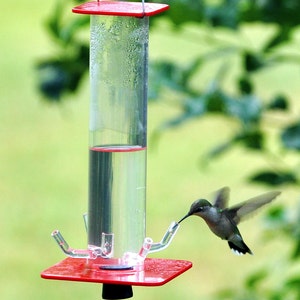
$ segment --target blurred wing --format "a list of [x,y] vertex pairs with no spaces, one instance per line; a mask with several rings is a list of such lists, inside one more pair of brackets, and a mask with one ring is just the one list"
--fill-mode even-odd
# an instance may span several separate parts
[[220,209],[223,209],[227,207],[229,199],[229,195],[230,191],[229,187],[224,187],[217,191],[215,200],[213,204],[216,207]]
[[246,217],[250,217],[252,213],[261,207],[269,203],[277,197],[281,192],[277,191],[272,191],[274,192],[269,192],[255,197],[248,200],[230,208],[226,210],[226,214],[237,224],[242,221],[246,219]]

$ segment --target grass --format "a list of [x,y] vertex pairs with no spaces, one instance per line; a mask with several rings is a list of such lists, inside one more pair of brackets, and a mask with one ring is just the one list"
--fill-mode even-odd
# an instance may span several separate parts
[[[89,98],[87,81],[78,94],[61,106],[50,106],[42,102],[35,88],[34,61],[53,50],[41,24],[54,3],[33,0],[29,3],[21,2],[7,2],[2,4],[1,30],[2,42],[0,61],[1,67],[0,151],[1,237],[1,298],[6,300],[19,299],[100,299],[100,286],[95,284],[49,281],[40,279],[40,271],[65,258],[50,237],[50,232],[58,227],[72,246],[78,248],[86,248],[86,236],[81,215],[87,208],[87,183],[88,106]],[[192,122],[178,129],[166,132],[156,145],[150,138],[148,156],[147,235],[158,241],[172,220],[177,220],[186,212],[191,202],[200,196],[208,196],[210,192],[224,185],[232,187],[232,202],[237,202],[264,191],[262,187],[255,187],[245,184],[243,175],[260,164],[261,160],[237,149],[224,159],[219,159],[200,171],[198,160],[203,153],[229,132],[233,125],[216,118]],[[224,287],[232,287],[241,282],[244,274],[264,264],[266,256],[275,256],[272,244],[265,244],[260,238],[259,231],[260,217],[241,225],[246,241],[255,253],[255,257],[247,256],[240,258],[233,256],[225,242],[213,236],[200,219],[190,219],[183,225],[170,247],[166,250],[152,256],[191,260],[194,264],[193,269],[165,286],[157,288],[134,288],[135,299],[186,299],[208,298],[209,294]],[[173,50],[172,43],[184,43],[157,32],[151,36],[150,52],[153,57],[177,57],[177,52]],[[149,105],[149,134],[164,119],[177,113],[177,108],[161,103]],[[295,198],[297,193],[292,189],[286,189],[286,193]],[[211,133],[222,126],[222,134],[217,136]],[[199,45],[194,45],[192,51],[197,51]]]

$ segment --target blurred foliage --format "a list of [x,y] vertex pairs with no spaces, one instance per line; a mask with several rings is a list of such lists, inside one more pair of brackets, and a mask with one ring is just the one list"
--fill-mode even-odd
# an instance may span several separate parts
[[[151,62],[149,73],[150,86],[149,97],[153,100],[161,99],[166,91],[174,91],[180,98],[179,102],[180,113],[175,117],[164,122],[156,131],[160,135],[163,131],[180,126],[191,120],[217,114],[235,122],[235,128],[229,138],[209,151],[205,157],[206,160],[212,160],[238,146],[272,161],[272,165],[261,169],[248,176],[250,182],[264,184],[270,186],[299,185],[299,173],[298,168],[285,162],[281,155],[296,155],[300,150],[300,119],[291,118],[291,100],[283,90],[266,99],[257,93],[260,82],[256,79],[260,72],[273,69],[290,63],[300,67],[300,54],[281,51],[285,47],[297,45],[296,31],[300,24],[300,0],[173,0],[169,11],[153,19],[165,19],[179,32],[184,26],[192,24],[216,33],[225,29],[237,42],[232,46],[216,39],[210,51],[192,58],[185,64],[167,60]],[[88,72],[88,41],[80,40],[80,30],[86,27],[90,19],[85,16],[70,19],[65,16],[67,1],[58,0],[46,23],[47,31],[57,45],[56,54],[38,63],[39,81],[39,89],[48,101],[62,102],[66,94],[76,92],[84,75]],[[267,287],[264,283],[274,272],[265,268],[247,276],[243,288],[218,292],[217,299],[245,300],[250,299],[300,299],[300,274],[286,274],[280,278],[280,284]],[[269,226],[267,231],[270,236],[282,233],[287,239],[292,248],[292,254],[285,259],[284,265],[288,268],[300,259],[300,209],[294,214],[283,207],[275,207],[266,217],[266,222]],[[273,34],[258,44],[256,48],[238,44],[240,27],[250,24],[260,24],[262,30],[271,24],[274,29]],[[217,71],[211,75],[209,84],[204,88],[194,87],[193,82],[201,70],[214,62],[216,58],[222,61]],[[231,56],[237,57],[240,63],[237,76],[230,78],[234,91],[223,86],[223,81],[229,77],[230,67],[227,62]],[[269,133],[275,129],[276,133],[274,142],[274,134]],[[81,1],[68,1],[73,4]]]
[[[65,12],[70,10],[69,2],[58,0],[54,8],[46,22],[46,28],[50,36],[57,46],[57,50],[55,54],[45,59],[38,63],[37,68],[39,81],[38,83],[38,87],[40,91],[44,96],[46,100],[58,102],[62,101],[64,95],[75,92],[78,90],[81,80],[88,71],[89,61],[89,45],[86,41],[82,41],[78,36],[80,29],[89,25],[89,16],[84,16],[80,18],[74,18],[71,20],[65,16]],[[79,3],[83,1],[69,1],[75,3]]]
[[[166,91],[173,91],[180,95],[179,105],[181,113],[175,117],[164,122],[157,130],[156,135],[196,118],[198,119],[213,114],[218,114],[237,123],[237,128],[228,139],[210,150],[204,158],[208,161],[225,154],[236,146],[242,147],[265,157],[277,157],[280,164],[275,163],[247,177],[252,182],[270,185],[297,184],[299,180],[299,170],[282,163],[282,153],[292,153],[300,151],[300,120],[291,120],[290,115],[290,98],[282,91],[265,100],[256,92],[258,83],[255,79],[257,74],[264,70],[269,70],[288,63],[300,65],[300,55],[290,54],[281,51],[284,46],[296,44],[295,32],[299,24],[300,2],[293,0],[266,0],[262,1],[248,0],[216,0],[212,1],[190,0],[174,0],[169,11],[154,18],[151,23],[163,18],[173,25],[177,32],[189,24],[195,24],[202,28],[205,26],[208,30],[216,32],[226,29],[237,41],[240,28],[245,24],[258,23],[263,27],[271,24],[275,26],[273,34],[255,49],[241,45],[229,45],[214,39],[212,50],[192,58],[185,64],[164,60],[150,63],[149,79],[150,83],[149,96],[151,100],[161,99]],[[54,8],[46,22],[46,27],[56,46],[56,53],[42,61],[37,65],[40,91],[48,101],[61,102],[67,94],[76,92],[84,75],[88,73],[89,42],[82,39],[80,35],[81,28],[87,30],[90,17],[84,16],[74,18],[66,17],[66,11],[81,1],[71,0],[67,1],[57,0]],[[203,68],[207,68],[216,58],[221,59],[221,66],[211,77],[209,84],[202,89],[192,84]],[[223,87],[223,81],[229,77],[230,67],[226,62],[233,56],[238,57],[240,62],[237,76],[231,80],[235,89],[234,93]],[[278,150],[269,143],[269,128],[265,127],[266,120],[271,119],[273,115],[280,116],[282,122],[276,122]]]

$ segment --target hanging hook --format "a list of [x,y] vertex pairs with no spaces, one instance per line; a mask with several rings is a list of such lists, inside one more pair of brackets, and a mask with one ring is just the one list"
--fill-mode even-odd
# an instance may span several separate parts
[[143,12],[142,18],[145,17],[145,0],[142,0],[142,14]]

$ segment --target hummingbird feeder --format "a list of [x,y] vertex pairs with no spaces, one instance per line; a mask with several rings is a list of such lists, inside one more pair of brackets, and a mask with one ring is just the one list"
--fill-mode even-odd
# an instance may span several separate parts
[[87,249],[75,249],[70,247],[58,230],[52,232],[53,237],[61,249],[68,257],[42,272],[41,277],[47,279],[103,283],[102,299],[124,299],[132,296],[132,286],[161,286],[192,267],[190,261],[146,258],[149,253],[160,251],[168,247],[179,227],[178,222],[172,222],[160,242],[154,244],[151,238],[145,236],[146,228],[146,160],[147,138],[147,86],[149,17],[160,13],[168,9],[168,5],[156,3],[107,1],[94,1],[85,3],[72,9],[74,13],[90,15],[90,87],[89,158],[89,191],[88,212],[84,217],[88,240]]

